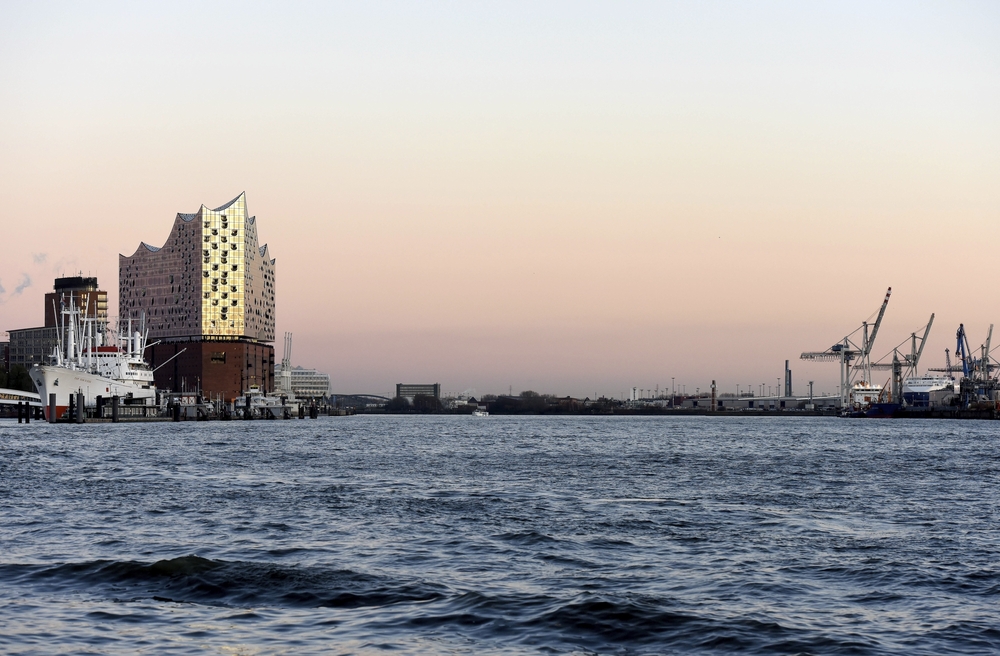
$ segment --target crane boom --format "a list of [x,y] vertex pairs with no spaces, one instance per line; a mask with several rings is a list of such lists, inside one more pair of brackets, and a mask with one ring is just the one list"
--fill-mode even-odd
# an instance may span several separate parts
[[[889,287],[879,311],[872,331],[869,335],[867,321],[862,322],[862,326],[846,336],[825,351],[802,352],[800,356],[801,360],[824,361],[834,361],[839,363],[840,371],[840,394],[842,407],[846,407],[850,401],[850,390],[858,374],[862,374],[866,382],[870,381],[871,366],[870,355],[888,304],[891,293],[891,287]],[[860,343],[853,342],[852,338],[859,330],[863,331]]]
[[873,327],[872,332],[865,347],[865,356],[869,355],[873,346],[888,304],[891,293],[891,287],[889,287],[875,323]]
[[960,324],[959,328],[956,333],[956,356],[961,359],[963,376],[967,378],[970,374],[970,356],[967,337],[964,328],[964,324]]
[[983,347],[981,362],[981,366],[984,378],[988,378],[990,374],[989,354],[991,349],[991,343],[993,327],[993,324],[990,324],[986,341]]
[[920,345],[914,357],[914,360],[912,364],[913,370],[913,375],[917,375],[917,369],[919,361],[934,320],[935,314],[932,313],[922,336]]

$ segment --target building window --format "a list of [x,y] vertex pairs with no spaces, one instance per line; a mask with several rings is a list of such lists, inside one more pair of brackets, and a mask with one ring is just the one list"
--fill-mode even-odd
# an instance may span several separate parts
[[226,352],[212,352],[211,359],[211,363],[217,363],[222,364],[226,363]]

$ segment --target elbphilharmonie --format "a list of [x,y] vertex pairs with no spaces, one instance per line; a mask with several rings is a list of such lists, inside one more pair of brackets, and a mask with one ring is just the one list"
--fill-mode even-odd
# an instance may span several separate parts
[[196,213],[177,213],[167,240],[159,248],[142,242],[131,256],[119,255],[119,321],[145,322],[151,344],[145,356],[154,369],[157,388],[177,392],[196,391],[205,397],[231,400],[254,388],[266,393],[274,390],[275,284],[275,260],[270,257],[267,245],[259,246],[256,217],[248,215],[244,192],[229,202],[212,210],[203,204]]

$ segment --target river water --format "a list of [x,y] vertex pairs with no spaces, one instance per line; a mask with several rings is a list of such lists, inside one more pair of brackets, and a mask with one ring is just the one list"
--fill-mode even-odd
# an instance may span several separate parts
[[0,651],[7,653],[219,653],[547,653],[983,653],[1000,651],[1000,424],[986,422],[874,421],[825,418],[356,416],[312,420],[82,426],[0,423]]

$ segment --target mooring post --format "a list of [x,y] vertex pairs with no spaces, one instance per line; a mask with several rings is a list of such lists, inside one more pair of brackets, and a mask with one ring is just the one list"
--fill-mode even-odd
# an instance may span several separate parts
[[49,414],[48,419],[51,424],[56,422],[56,393],[50,393],[48,401],[49,407]]
[[83,393],[79,392],[76,395],[76,415],[75,419],[77,424],[83,424],[85,421],[85,416],[84,397]]
[[22,402],[18,401],[17,406],[17,414],[18,424],[22,424]]
[[24,402],[24,408],[25,424],[30,424],[31,414],[32,409],[29,402]]
[[119,407],[120,399],[118,395],[112,395],[112,422],[116,424],[119,420]]

